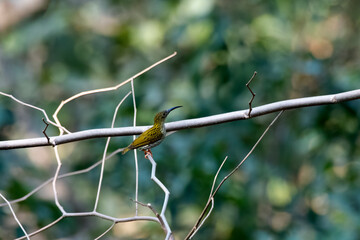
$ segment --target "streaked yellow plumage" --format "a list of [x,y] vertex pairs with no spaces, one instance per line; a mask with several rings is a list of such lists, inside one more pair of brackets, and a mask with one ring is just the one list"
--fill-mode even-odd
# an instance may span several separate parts
[[182,106],[177,106],[161,112],[160,112],[155,116],[154,121],[154,125],[149,129],[144,132],[137,138],[127,147],[121,152],[124,154],[130,150],[134,149],[138,149],[147,152],[151,153],[150,149],[160,144],[166,136],[165,121],[166,118],[171,111],[177,108],[181,107]]

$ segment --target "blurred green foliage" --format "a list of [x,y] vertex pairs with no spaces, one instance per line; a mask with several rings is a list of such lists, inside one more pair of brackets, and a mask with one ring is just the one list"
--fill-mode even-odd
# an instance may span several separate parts
[[[168,121],[205,116],[247,108],[251,96],[245,85],[255,70],[259,73],[251,85],[256,94],[254,106],[285,99],[335,93],[359,88],[360,40],[360,3],[354,0],[289,1],[281,0],[220,1],[210,0],[161,1],[65,0],[50,2],[46,9],[33,14],[0,33],[0,90],[13,95],[26,102],[44,108],[50,116],[61,101],[79,92],[96,88],[114,86],[160,59],[177,50],[177,56],[136,79],[135,84],[138,113],[137,125],[150,125],[155,113],[172,106],[183,105],[182,109],[170,115]],[[286,111],[252,155],[232,178],[225,184],[216,197],[214,211],[194,239],[340,239],[345,240],[357,239],[360,234],[360,171],[359,101],[340,104]],[[177,240],[183,238],[192,227],[206,202],[215,173],[225,156],[230,156],[219,177],[225,176],[247,153],[274,116],[265,116],[258,118],[209,127],[178,132],[172,135],[153,151],[158,167],[158,176],[171,191],[167,215]],[[56,162],[51,148],[0,151],[0,190],[9,199],[19,198],[52,176],[56,168]],[[116,157],[107,163],[99,211],[116,217],[132,216],[134,212],[134,165],[131,154]],[[73,131],[110,126],[114,109],[121,99],[130,89],[129,85],[116,91],[83,97],[65,106],[58,115],[64,126]],[[0,140],[17,139],[42,136],[43,124],[40,113],[20,105],[4,97],[0,97]],[[86,174],[59,181],[58,185],[61,202],[68,211],[92,211],[99,174],[97,169]],[[56,219],[60,214],[54,203],[50,186],[23,202],[13,206],[28,233],[36,230]],[[33,239],[93,239],[109,227],[109,222],[93,218],[67,218]],[[62,172],[69,172],[87,167],[101,158],[106,139],[96,139],[60,146],[63,161]],[[164,235],[159,226],[153,223],[136,223],[118,224],[105,239],[161,239]],[[140,156],[140,201],[152,203],[160,211],[164,193],[149,180],[150,165]],[[0,210],[0,239],[8,239],[23,235],[7,208],[3,206]],[[133,110],[131,98],[125,101],[115,126],[131,126]],[[109,152],[126,145],[132,140],[128,137],[112,139]],[[150,210],[141,208],[141,214],[151,214]],[[48,133],[53,136],[58,133],[53,127]]]

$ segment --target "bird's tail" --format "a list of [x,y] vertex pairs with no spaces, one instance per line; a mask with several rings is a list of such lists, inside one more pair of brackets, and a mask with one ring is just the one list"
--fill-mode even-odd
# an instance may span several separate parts
[[122,152],[123,155],[131,149],[127,147],[123,149]]

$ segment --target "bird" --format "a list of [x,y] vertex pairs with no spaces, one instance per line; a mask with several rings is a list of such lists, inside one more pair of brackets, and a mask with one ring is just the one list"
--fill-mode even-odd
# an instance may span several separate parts
[[150,155],[152,158],[152,153],[150,149],[160,144],[164,139],[166,135],[165,120],[169,113],[175,109],[183,106],[176,106],[169,109],[160,112],[155,115],[154,120],[154,125],[150,128],[144,132],[138,137],[128,146],[122,150],[122,154],[124,154],[129,151],[135,149],[142,150],[145,154],[145,158],[146,158]]

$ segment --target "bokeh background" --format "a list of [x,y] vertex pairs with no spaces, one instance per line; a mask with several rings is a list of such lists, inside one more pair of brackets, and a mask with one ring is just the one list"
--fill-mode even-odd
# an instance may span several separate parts
[[[79,92],[91,89],[114,86],[176,50],[178,55],[135,80],[136,98],[138,110],[137,125],[152,124],[154,113],[176,105],[184,105],[169,116],[168,121],[200,117],[247,108],[251,96],[245,85],[255,70],[259,73],[251,85],[256,94],[254,106],[281,100],[341,92],[359,88],[360,40],[360,3],[354,0],[288,1],[284,0],[270,1],[259,0],[239,1],[222,0],[146,1],[86,0],[1,0],[0,8],[0,91],[11,94],[26,102],[44,108],[51,116],[61,101]],[[216,197],[213,212],[194,239],[290,239],[360,239],[360,172],[359,101],[334,105],[299,109],[285,112],[252,155],[239,170],[222,188]],[[195,222],[206,202],[215,173],[225,156],[230,156],[219,177],[225,176],[247,153],[275,115],[270,115],[257,118],[198,129],[181,131],[168,137],[165,142],[153,150],[158,166],[158,176],[171,191],[167,217],[177,240],[184,238]],[[51,147],[0,151],[0,190],[9,200],[21,197],[52,176],[55,172],[56,162]],[[107,162],[100,203],[99,211],[117,217],[133,216],[134,210],[134,168],[133,153],[116,157]],[[109,127],[114,109],[119,101],[131,88],[127,85],[116,91],[83,97],[65,106],[59,115],[61,122],[71,131]],[[40,112],[22,106],[7,98],[0,96],[0,140],[41,137],[44,126]],[[95,169],[89,173],[59,181],[58,189],[61,202],[67,211],[92,211],[100,169]],[[56,219],[60,214],[54,203],[51,185],[26,200],[13,206],[20,220],[28,232],[34,231]],[[93,217],[65,219],[31,239],[94,239],[110,226],[109,222]],[[78,170],[91,165],[101,158],[106,139],[97,139],[63,145],[59,148],[63,162],[62,173]],[[162,239],[165,235],[156,223],[136,222],[116,225],[103,239]],[[160,212],[163,194],[150,180],[150,166],[140,152],[140,201],[149,202]],[[0,239],[11,239],[23,235],[6,206],[0,209]],[[130,97],[124,103],[118,115],[116,127],[132,125],[133,107]],[[109,152],[131,143],[131,136],[112,139]],[[48,129],[49,136],[59,134],[55,128]],[[152,215],[148,209],[141,208],[139,213]]]

